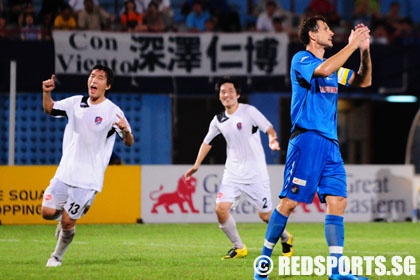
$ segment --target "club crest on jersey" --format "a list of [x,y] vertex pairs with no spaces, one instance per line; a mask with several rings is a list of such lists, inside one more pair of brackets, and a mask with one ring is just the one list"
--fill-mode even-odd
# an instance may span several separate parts
[[240,122],[238,122],[237,125],[236,125],[238,130],[241,130],[242,128],[242,123]]
[[298,185],[292,185],[291,190],[291,192],[295,194],[299,193],[299,189],[300,190]]
[[101,118],[103,117],[98,116],[96,117],[95,118],[95,124],[97,125],[101,124],[103,119]]

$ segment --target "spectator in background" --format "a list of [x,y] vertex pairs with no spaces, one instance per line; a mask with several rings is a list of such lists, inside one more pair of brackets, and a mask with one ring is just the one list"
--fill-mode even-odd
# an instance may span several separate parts
[[258,15],[256,23],[256,27],[257,31],[267,32],[271,32],[274,31],[273,23],[272,22],[274,17],[280,17],[280,16],[276,11],[277,5],[275,1],[267,1],[265,6],[265,10]]
[[24,13],[24,24],[21,30],[21,39],[24,40],[41,40],[42,38],[41,27],[35,23],[34,13]]
[[148,6],[148,8],[144,16],[144,23],[147,27],[147,31],[152,32],[164,32],[165,30],[165,25],[163,12],[160,11],[157,3],[153,1],[151,1]]
[[136,11],[136,5],[134,1],[135,0],[126,0],[124,3],[124,7],[123,12],[120,17],[121,30],[126,31],[147,31],[147,27],[144,25],[143,20],[143,15],[140,13]]
[[246,30],[248,32],[257,32],[256,25],[257,24],[253,21],[249,21],[248,23],[247,21]]
[[64,0],[43,0],[42,3],[40,12],[38,14],[37,22],[40,24],[42,32],[42,36],[44,40],[51,40],[52,38],[52,34],[51,32],[53,28],[54,24],[55,17],[57,16],[60,11],[61,7],[65,4]]
[[390,35],[390,28],[388,24],[383,20],[376,20],[374,24],[372,26],[372,36],[371,40],[372,44],[387,45],[391,42]]
[[78,29],[83,30],[109,30],[113,21],[114,21],[114,16],[110,14],[100,6],[94,4],[93,0],[84,0],[84,9],[78,12],[77,19]]
[[251,7],[252,9],[251,13],[252,15],[248,22],[249,23],[255,20],[255,26],[258,31],[269,31],[267,30],[260,30],[261,28],[264,29],[264,27],[258,27],[258,18],[266,17],[262,15],[267,12],[267,5],[272,6],[274,5],[274,12],[273,16],[269,19],[265,19],[262,21],[266,23],[263,25],[268,27],[271,31],[275,31],[269,27],[272,23],[272,18],[275,17],[279,17],[283,18],[283,27],[290,33],[293,29],[293,20],[294,16],[291,12],[284,9],[278,1],[272,0],[260,0],[254,8]]
[[395,31],[393,35],[393,43],[403,45],[416,44],[418,41],[417,37],[415,33],[415,30],[413,21],[408,17],[406,17],[399,20],[397,25],[397,29]]
[[277,16],[273,18],[272,22],[274,30],[274,32],[278,33],[285,32],[285,30],[283,26],[283,18],[281,17],[277,17]]
[[7,3],[8,19],[8,23],[15,26],[19,26],[18,20],[20,16],[23,16],[23,13],[28,12],[36,13],[32,3],[32,0],[8,0]]
[[213,19],[218,20],[215,22],[218,31],[225,32],[240,32],[242,28],[241,27],[240,18],[238,12],[234,10],[227,0],[212,0],[208,2],[208,6],[211,16],[212,14]]
[[[255,0],[251,1],[252,6],[249,7],[250,11],[253,16],[258,17],[258,15],[264,12],[266,8],[267,2],[273,0]],[[275,1],[276,3],[278,2],[276,1]]]
[[202,1],[198,0],[195,0],[192,6],[192,10],[187,16],[186,21],[186,25],[187,31],[192,32],[201,32],[205,31],[205,22],[211,17],[210,13],[206,10],[204,8]]
[[162,15],[164,23],[164,29],[167,30],[172,30],[176,29],[174,25],[174,15],[173,11],[171,7],[170,0],[145,0],[143,1],[147,3],[146,7],[150,7],[149,6],[151,2],[155,2],[158,6],[158,10]]
[[274,0],[270,0],[266,2],[265,10],[258,15],[256,23],[256,30],[262,32],[274,32],[273,19],[276,17],[283,18],[283,27],[287,31],[291,31],[291,25],[287,23],[291,21],[290,13],[283,10]]
[[0,14],[0,40],[5,39],[7,39],[9,37],[9,33],[7,27],[7,21],[6,16],[5,16],[2,14]]
[[216,23],[214,19],[212,18],[208,18],[210,19],[206,20],[205,25],[205,32],[213,32],[217,31],[216,27]]
[[375,22],[379,20],[381,16],[380,10],[380,6],[378,2],[378,0],[356,0],[355,3],[353,12],[351,18],[352,22],[352,26],[355,26],[360,23],[363,23],[368,26],[371,27],[375,24]]
[[61,8],[60,12],[59,13],[54,20],[53,28],[57,30],[73,30],[77,28],[77,24],[76,19],[74,15],[72,7],[68,4],[64,4]]
[[150,3],[155,2],[156,3],[158,7],[158,11],[162,13],[165,27],[165,30],[173,30],[177,28],[174,26],[173,15],[174,15],[173,11],[171,7],[170,0],[134,0],[134,1],[136,5],[136,11],[141,14],[145,14],[146,13]]
[[[83,10],[84,10],[84,0],[69,0],[68,3],[72,8],[73,10],[76,14]],[[94,5],[100,5],[99,0],[93,0]]]
[[330,27],[335,27],[340,25],[340,17],[338,13],[335,5],[329,0],[311,0],[309,5],[314,12],[315,14],[324,16],[327,20],[329,24]]
[[400,3],[395,1],[390,3],[389,11],[384,15],[383,19],[390,25],[395,29],[397,29],[400,21],[401,19],[402,21],[403,17],[400,12]]

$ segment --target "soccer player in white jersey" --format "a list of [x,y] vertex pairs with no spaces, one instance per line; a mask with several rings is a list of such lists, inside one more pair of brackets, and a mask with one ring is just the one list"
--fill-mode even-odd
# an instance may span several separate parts
[[63,256],[74,238],[76,221],[88,211],[97,193],[102,191],[105,170],[110,160],[117,133],[126,146],[130,146],[135,142],[129,123],[121,109],[106,97],[108,91],[112,87],[113,77],[113,72],[110,68],[100,65],[95,65],[91,71],[87,82],[88,96],[77,95],[57,101],[52,100],[51,93],[55,87],[54,74],[42,83],[43,95],[43,111],[51,116],[67,118],[67,124],[64,133],[61,160],[54,176],[45,191],[42,204],[42,218],[49,220],[59,220],[56,232],[57,243],[54,251],[47,262],[46,267],[56,267],[61,265]]
[[[225,110],[213,118],[210,124],[208,132],[200,148],[194,165],[184,173],[184,177],[188,180],[199,168],[212,146],[212,142],[217,136],[222,135],[226,141],[227,147],[226,151],[227,157],[223,176],[216,199],[216,212],[220,228],[232,243],[233,247],[222,259],[240,258],[247,256],[247,248],[240,238],[234,218],[230,212],[240,198],[242,194],[257,208],[259,216],[264,222],[268,222],[272,208],[270,181],[267,169],[265,156],[260,137],[260,131],[268,134],[269,146],[272,150],[280,150],[277,134],[272,125],[260,111],[253,106],[239,102],[240,93],[236,81],[229,77],[224,77],[216,83],[215,90]],[[291,256],[293,252],[292,247],[293,236],[284,230],[281,240],[283,247],[283,255]]]

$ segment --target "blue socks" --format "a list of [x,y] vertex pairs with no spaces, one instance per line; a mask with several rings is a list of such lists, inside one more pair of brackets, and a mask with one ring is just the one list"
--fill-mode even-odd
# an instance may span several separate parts
[[265,236],[264,247],[263,247],[261,255],[265,255],[271,257],[274,246],[275,246],[279,239],[286,226],[287,221],[288,219],[289,218],[279,213],[277,209],[275,208],[272,212],[267,227]]
[[[324,228],[327,244],[329,248],[330,256],[334,256],[338,259],[343,255],[344,237],[344,219],[342,216],[330,215],[326,215],[325,220]],[[332,274],[338,274],[338,266],[332,268]]]

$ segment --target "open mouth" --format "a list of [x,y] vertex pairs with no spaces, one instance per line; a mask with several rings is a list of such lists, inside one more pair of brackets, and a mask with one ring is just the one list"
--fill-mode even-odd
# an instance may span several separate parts
[[93,93],[95,93],[97,91],[97,87],[95,86],[91,86],[90,88],[90,92]]

